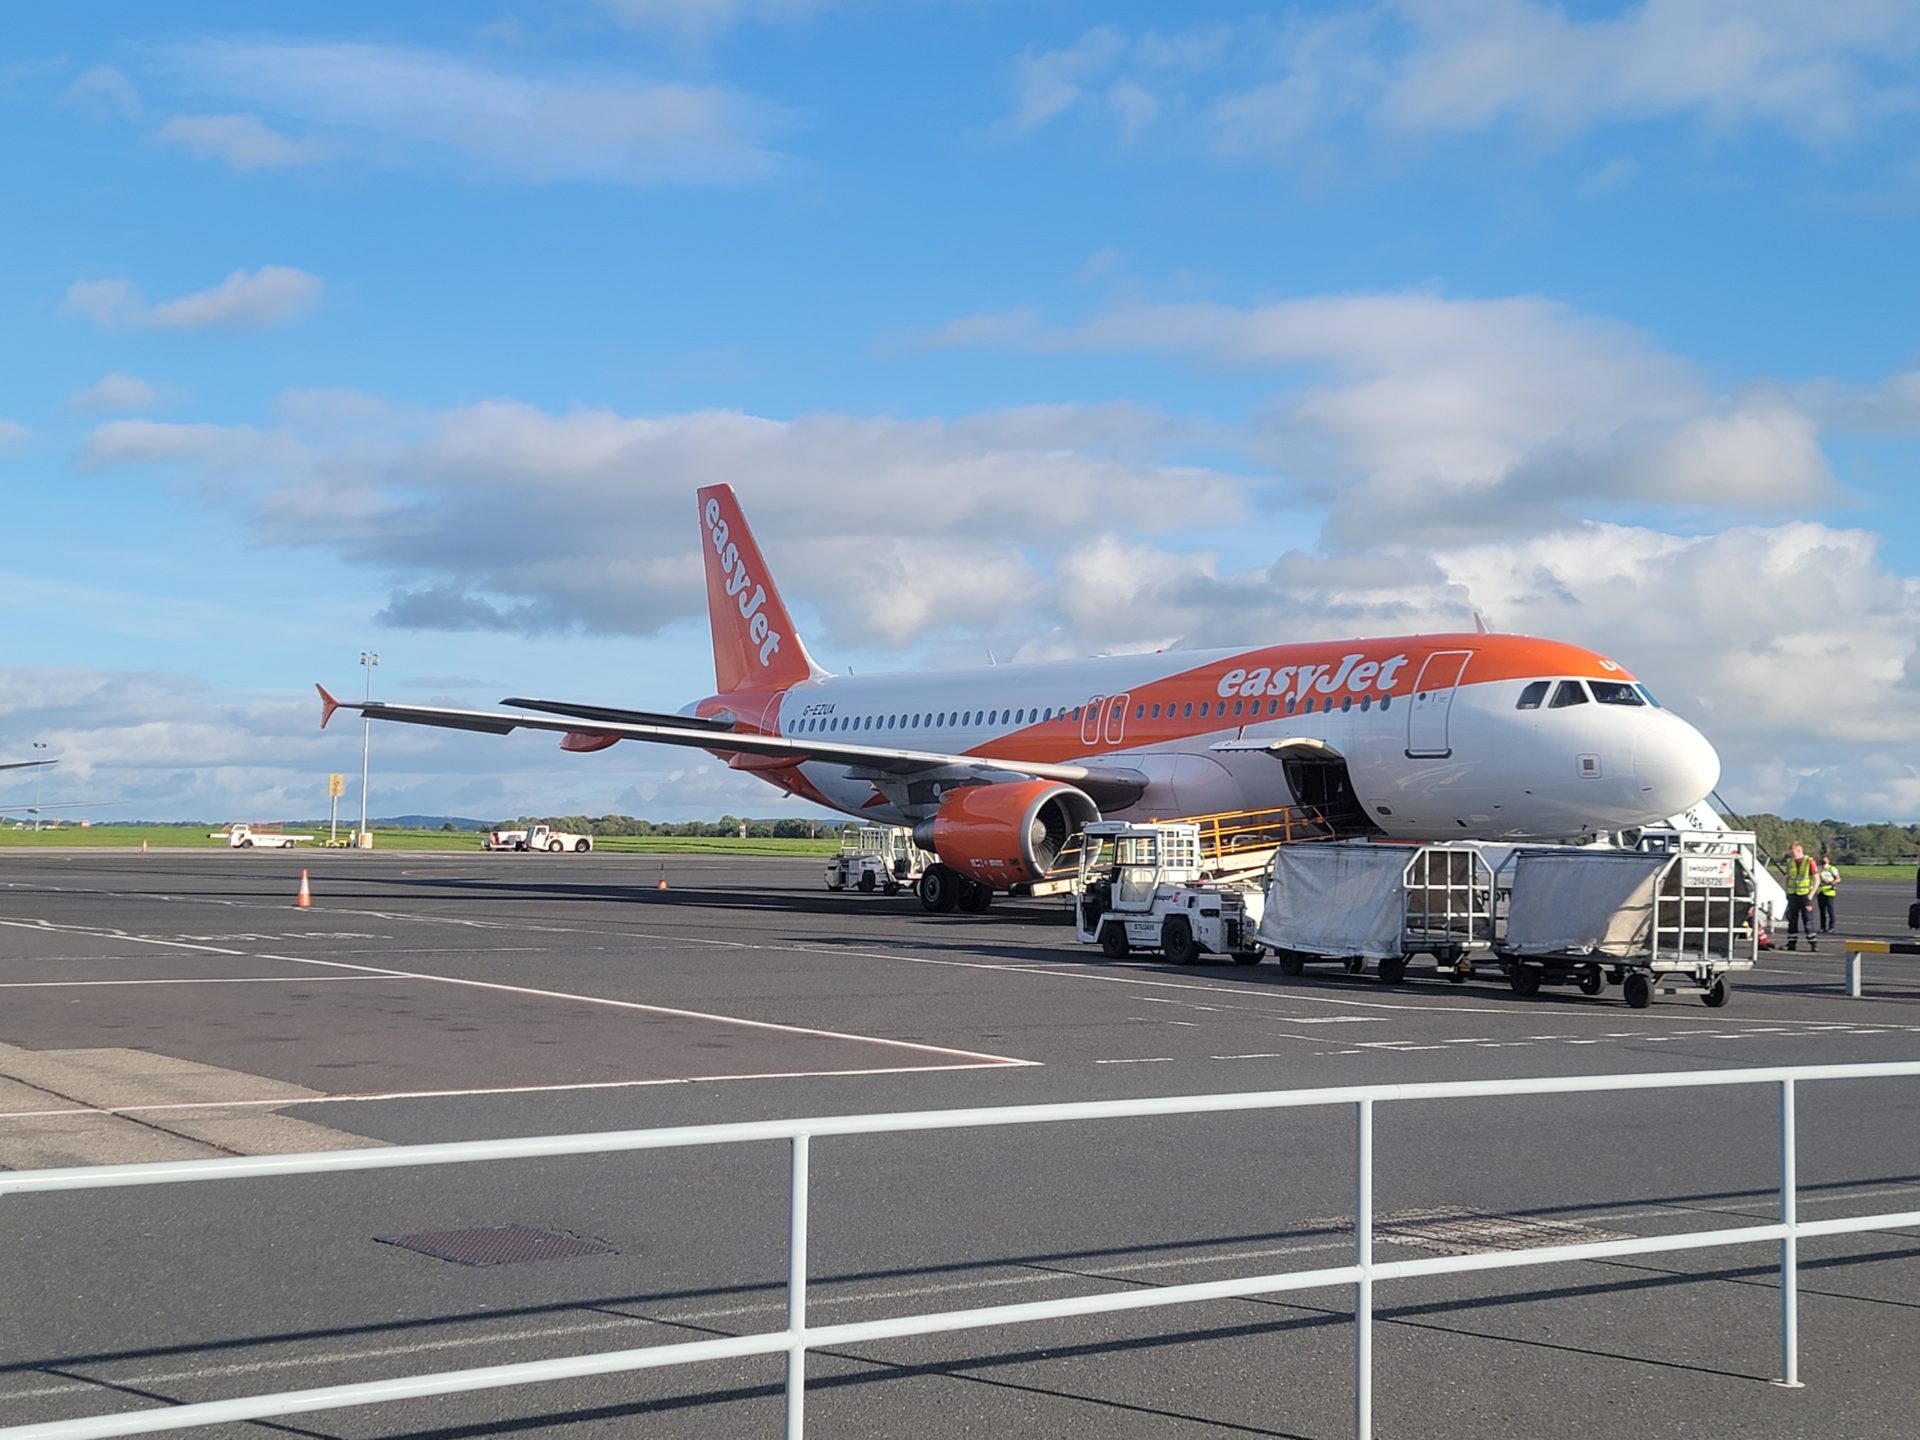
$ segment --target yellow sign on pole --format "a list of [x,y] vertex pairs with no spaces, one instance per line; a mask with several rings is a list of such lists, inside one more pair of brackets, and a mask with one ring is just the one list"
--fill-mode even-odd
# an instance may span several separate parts
[[332,798],[339,798],[344,792],[344,774],[334,773],[329,776],[328,794]]

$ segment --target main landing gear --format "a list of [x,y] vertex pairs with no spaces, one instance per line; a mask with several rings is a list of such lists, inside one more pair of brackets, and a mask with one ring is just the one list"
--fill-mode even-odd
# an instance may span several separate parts
[[932,913],[951,913],[957,911],[976,914],[984,912],[991,906],[994,893],[990,887],[981,884],[943,864],[935,864],[927,868],[918,882],[917,892],[924,909]]

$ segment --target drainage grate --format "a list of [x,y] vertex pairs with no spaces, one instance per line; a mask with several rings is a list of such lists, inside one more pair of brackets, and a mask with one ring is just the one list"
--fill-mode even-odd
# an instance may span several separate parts
[[615,1248],[597,1241],[515,1225],[484,1228],[462,1229],[375,1238],[379,1242],[470,1267],[477,1267],[616,1253]]
[[1430,1250],[1443,1254],[1464,1255],[1607,1241],[1628,1238],[1625,1234],[1575,1222],[1527,1216],[1497,1215],[1456,1207],[1391,1212],[1375,1218],[1375,1238],[1381,1242]]

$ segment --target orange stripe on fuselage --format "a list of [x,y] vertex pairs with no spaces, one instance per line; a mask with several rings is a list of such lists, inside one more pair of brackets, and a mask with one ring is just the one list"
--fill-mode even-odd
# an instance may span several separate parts
[[[1270,646],[1213,658],[1206,664],[1126,689],[1128,711],[1120,743],[1109,744],[1102,735],[1091,746],[1083,740],[1082,723],[1070,709],[1053,720],[1025,726],[969,749],[969,755],[1059,763],[1095,754],[1161,748],[1195,737],[1254,724],[1306,718],[1304,703],[1309,694],[1315,701],[1410,696],[1429,656],[1450,652],[1471,652],[1460,686],[1549,677],[1633,680],[1624,668],[1590,650],[1553,640],[1478,632]],[[1233,715],[1220,706],[1239,700],[1249,709],[1257,693],[1261,713]],[[1266,701],[1280,700],[1279,712],[1266,714]],[[1294,716],[1285,709],[1289,696],[1298,702]],[[1136,720],[1132,712],[1143,705],[1147,716]],[[1239,679],[1231,688],[1225,682],[1238,671]],[[1202,703],[1211,707],[1208,716],[1198,713]]]

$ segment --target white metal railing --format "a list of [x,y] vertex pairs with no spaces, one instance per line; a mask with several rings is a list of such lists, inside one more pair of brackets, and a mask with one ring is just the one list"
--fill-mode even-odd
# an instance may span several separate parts
[[[1392,1085],[816,1118],[342,1151],[0,1173],[0,1195],[339,1172],[786,1140],[790,1146],[787,1324],[784,1330],[197,1403],[140,1411],[0,1428],[0,1440],[94,1440],[604,1374],[777,1353],[787,1358],[786,1435],[795,1440],[804,1432],[806,1354],[815,1348],[1347,1285],[1355,1287],[1355,1435],[1371,1436],[1373,1287],[1378,1281],[1776,1241],[1780,1244],[1781,1385],[1798,1387],[1797,1244],[1799,1238],[1920,1226],[1920,1210],[1808,1222],[1797,1218],[1795,1087],[1802,1082],[1920,1076],[1920,1062],[1889,1063]],[[814,1138],[1128,1118],[1351,1106],[1356,1117],[1355,1244],[1351,1265],[821,1326],[807,1323],[809,1150]],[[1755,1085],[1777,1086],[1779,1095],[1780,1221],[1735,1228],[1380,1263],[1373,1258],[1373,1121],[1376,1104],[1399,1102]]]

